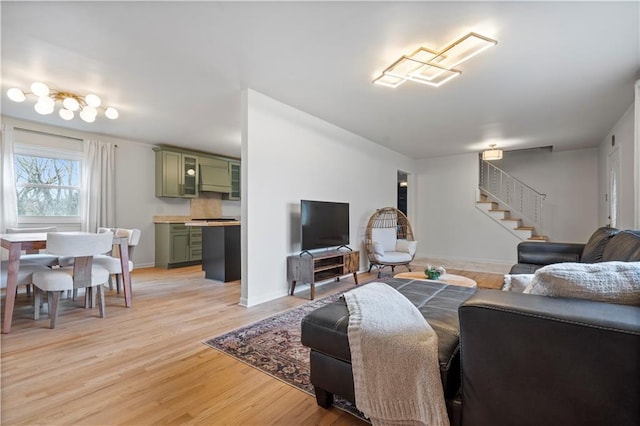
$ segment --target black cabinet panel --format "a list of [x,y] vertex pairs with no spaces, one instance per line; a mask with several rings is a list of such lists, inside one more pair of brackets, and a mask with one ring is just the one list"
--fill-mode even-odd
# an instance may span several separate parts
[[241,267],[240,225],[235,226],[207,226],[203,227],[202,241],[202,268],[205,273],[205,278],[211,279],[224,282],[239,280]]

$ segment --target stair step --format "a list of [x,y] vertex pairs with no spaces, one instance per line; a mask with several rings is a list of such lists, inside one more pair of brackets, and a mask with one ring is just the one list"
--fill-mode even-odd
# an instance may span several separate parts
[[476,204],[491,204],[492,206],[496,205],[494,206],[498,207],[498,203],[491,201],[476,201]]
[[548,236],[545,236],[535,235],[529,238],[528,239],[528,240],[535,241],[546,241],[548,240]]
[[529,230],[533,231],[535,228],[532,226],[521,226],[515,229],[518,230]]

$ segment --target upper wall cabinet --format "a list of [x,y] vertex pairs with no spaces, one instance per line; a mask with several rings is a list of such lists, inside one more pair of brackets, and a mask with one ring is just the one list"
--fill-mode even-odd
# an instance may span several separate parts
[[156,149],[156,197],[174,197],[195,198],[198,194],[198,156],[175,151],[160,149]]
[[229,194],[223,194],[223,199],[234,200],[240,200],[241,196],[241,192],[240,169],[240,162],[236,160],[229,160],[229,170],[231,181],[231,188]]
[[229,165],[229,161],[225,159],[201,156],[199,158],[200,169],[199,180],[199,190],[202,192],[206,191],[215,192],[219,192],[227,195],[231,190],[231,177]]

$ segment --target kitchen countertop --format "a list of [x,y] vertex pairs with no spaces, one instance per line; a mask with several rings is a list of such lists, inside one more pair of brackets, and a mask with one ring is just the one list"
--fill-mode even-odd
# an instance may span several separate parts
[[192,220],[191,216],[154,216],[153,219],[153,223],[183,223],[192,221]]
[[208,222],[205,220],[196,220],[189,216],[153,216],[153,223],[158,224],[184,224],[187,226],[236,226],[240,225],[240,221],[226,221],[218,222],[214,221]]
[[225,226],[238,226],[240,225],[240,221],[204,221],[200,220],[202,221],[197,221],[185,222],[185,226],[194,226],[207,227],[218,226],[216,227]]

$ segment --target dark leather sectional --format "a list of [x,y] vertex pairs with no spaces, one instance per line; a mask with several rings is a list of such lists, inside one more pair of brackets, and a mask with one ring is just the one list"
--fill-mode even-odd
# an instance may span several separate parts
[[[440,371],[452,425],[476,426],[549,425],[640,425],[640,307],[565,298],[556,298],[482,289],[472,289],[416,280],[395,279],[388,282],[415,304],[438,334]],[[347,330],[349,315],[343,299],[309,313],[302,321],[302,343],[311,348],[311,381],[315,388],[317,403],[324,407],[329,407],[335,394],[355,403]],[[545,264],[561,261],[603,261],[607,260],[640,261],[640,232],[602,228],[597,230],[587,244],[545,243],[521,243],[518,249],[519,264],[514,266],[511,273],[531,273]]]

